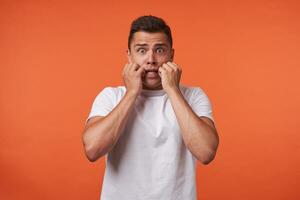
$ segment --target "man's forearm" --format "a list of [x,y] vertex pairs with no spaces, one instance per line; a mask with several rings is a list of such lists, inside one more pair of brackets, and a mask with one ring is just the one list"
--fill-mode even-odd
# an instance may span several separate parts
[[168,94],[177,119],[180,127],[184,142],[193,155],[204,164],[208,164],[214,158],[218,145],[218,135],[216,130],[214,126],[209,124],[205,120],[198,117],[193,111],[184,98],[179,89],[176,88],[168,91]]
[[127,121],[128,117],[132,110],[134,105],[135,100],[137,95],[132,93],[126,93],[122,100],[120,102],[107,116],[96,121],[86,128],[83,135],[83,140],[87,156],[90,161],[94,161],[104,155],[111,150],[118,140],[122,132]]

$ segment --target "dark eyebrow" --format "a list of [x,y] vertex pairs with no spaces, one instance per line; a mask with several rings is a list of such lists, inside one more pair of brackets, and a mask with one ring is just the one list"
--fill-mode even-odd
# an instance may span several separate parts
[[[147,47],[148,45],[149,44],[141,43],[139,44],[135,44],[134,47]],[[162,47],[163,46],[168,47],[168,45],[164,43],[159,43],[155,44],[155,47]]]
[[168,45],[164,43],[157,43],[159,44],[155,44],[155,46],[166,46],[167,48]]

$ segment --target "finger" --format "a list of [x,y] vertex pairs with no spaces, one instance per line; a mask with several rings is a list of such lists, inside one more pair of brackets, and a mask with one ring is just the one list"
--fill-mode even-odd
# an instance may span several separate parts
[[161,68],[165,69],[166,70],[168,65],[165,63],[163,64],[162,64]]
[[133,66],[132,62],[130,65],[129,63],[128,71],[132,71]]
[[136,71],[140,68],[138,64],[135,63],[131,64],[130,72],[131,71]]
[[172,62],[171,62],[166,63],[170,66],[176,71],[179,70],[177,71],[181,71],[181,69],[176,63]]
[[125,65],[123,69],[123,74],[127,74],[129,69],[129,64],[128,63],[126,64]]
[[182,70],[182,68],[174,62],[170,62],[175,66],[176,66],[179,71],[181,72]]
[[134,70],[137,71],[139,71],[137,70],[141,68],[141,66],[137,64],[136,64],[134,66]]
[[161,72],[166,70],[165,67],[161,66],[162,67],[159,67],[158,71]]
[[161,76],[162,73],[166,72],[166,70],[162,65],[158,70],[159,75]]
[[179,80],[182,72],[181,69],[176,63],[172,62],[168,62],[168,65],[173,68],[176,73],[177,73],[178,78]]
[[135,71],[139,74],[145,73],[145,69],[143,67],[140,67]]
[[173,65],[174,65],[179,68],[180,68],[180,66],[174,62],[168,62],[171,63]]
[[169,67],[170,67],[175,71],[179,70],[178,69],[177,67],[170,62],[167,63]]
[[173,70],[172,66],[171,68],[166,62],[165,65],[164,63],[162,67],[168,71],[169,71],[169,72]]

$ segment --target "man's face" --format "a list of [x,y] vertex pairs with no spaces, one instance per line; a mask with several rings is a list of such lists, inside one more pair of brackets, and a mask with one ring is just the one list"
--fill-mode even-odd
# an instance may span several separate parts
[[145,72],[142,77],[143,85],[143,89],[156,90],[162,89],[161,79],[158,73],[158,69],[162,66],[162,64],[173,60],[174,51],[171,47],[169,42],[165,33],[161,32],[154,33],[142,32],[141,31],[135,33],[133,37],[132,41],[130,45],[130,50],[128,50],[128,59],[130,63],[135,63],[144,68]]

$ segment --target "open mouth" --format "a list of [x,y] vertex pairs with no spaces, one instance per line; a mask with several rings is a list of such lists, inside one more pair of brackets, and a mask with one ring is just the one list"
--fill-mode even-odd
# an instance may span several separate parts
[[153,72],[158,73],[158,69],[148,69],[150,70],[145,70],[146,73]]
[[145,76],[149,78],[158,78],[159,77],[158,70],[159,69],[148,69],[150,70],[145,70]]

